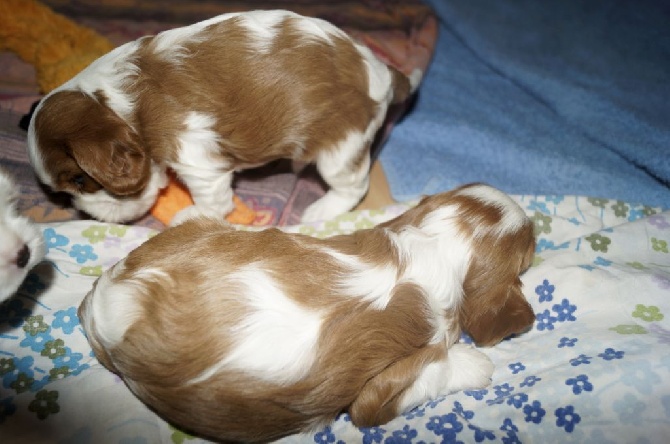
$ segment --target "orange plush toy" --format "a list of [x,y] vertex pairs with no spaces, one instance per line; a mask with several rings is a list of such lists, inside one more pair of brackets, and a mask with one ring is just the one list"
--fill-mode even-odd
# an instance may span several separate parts
[[[46,6],[34,0],[0,0],[0,51],[6,50],[16,53],[21,59],[35,67],[38,85],[41,93],[45,94],[64,83],[82,70],[92,62],[115,47],[111,42],[91,29],[79,25],[62,15],[56,13]],[[178,211],[193,203],[187,190],[173,179],[159,197],[151,212],[160,221],[167,224]],[[242,202],[239,198],[235,197],[235,210],[226,217],[231,223],[250,224],[255,220],[255,213]]]
[[[156,202],[151,210],[151,214],[157,219],[167,225],[177,212],[184,208],[193,204],[193,201],[188,191],[181,183],[171,176],[169,184],[166,188],[161,191]],[[249,225],[255,220],[256,216],[255,212],[244,204],[244,202],[236,196],[233,197],[235,208],[230,214],[226,216],[226,220],[231,223]]]

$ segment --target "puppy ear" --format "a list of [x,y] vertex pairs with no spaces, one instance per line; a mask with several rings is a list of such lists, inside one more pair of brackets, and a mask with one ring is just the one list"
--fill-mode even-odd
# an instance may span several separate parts
[[73,141],[71,145],[71,154],[79,166],[83,170],[109,192],[115,195],[123,196],[138,193],[145,187],[150,175],[150,160],[137,141],[138,138],[129,127],[121,127],[115,122],[115,128],[111,128],[104,132],[109,135],[104,139]]
[[[495,296],[489,296],[486,301],[478,300],[479,303],[477,307],[468,306],[467,297],[463,308],[462,327],[479,346],[489,346],[494,345],[510,335],[523,332],[533,324],[535,317],[532,308],[521,291],[521,282],[509,287],[500,287],[496,289],[499,293]],[[498,305],[495,301],[502,301]]]

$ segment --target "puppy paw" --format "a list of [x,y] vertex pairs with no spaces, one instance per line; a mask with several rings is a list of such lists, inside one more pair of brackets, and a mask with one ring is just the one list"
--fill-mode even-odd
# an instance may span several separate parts
[[345,198],[329,191],[322,197],[308,206],[301,217],[301,222],[306,223],[314,222],[331,219],[352,209],[357,204],[358,200],[354,198]]
[[484,388],[490,384],[492,375],[495,367],[493,363],[488,356],[471,346],[466,344],[455,344],[447,351],[447,359],[449,367],[449,376],[447,379],[447,383],[451,392]]

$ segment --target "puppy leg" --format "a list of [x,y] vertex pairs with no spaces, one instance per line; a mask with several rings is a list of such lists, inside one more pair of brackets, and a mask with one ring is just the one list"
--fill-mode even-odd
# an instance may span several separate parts
[[326,194],[307,208],[302,217],[302,222],[312,222],[331,218],[350,210],[364,197],[368,190],[370,166],[369,143],[361,143],[360,137],[350,136],[345,143],[341,144],[336,150],[321,153],[316,160],[317,169],[323,179],[330,187]]
[[234,209],[232,184],[233,172],[220,168],[213,168],[209,169],[203,168],[186,167],[182,166],[173,166],[173,168],[188,189],[194,202],[193,206],[185,208],[175,215],[170,225],[174,226],[196,217],[205,216],[222,219]]
[[469,345],[455,344],[444,355],[444,350],[436,350],[442,356],[434,360],[436,348],[428,349],[394,363],[378,375],[368,381],[357,398],[352,404],[349,411],[353,423],[358,426],[374,426],[383,424],[402,413],[433,399],[458,391],[470,389],[479,389],[489,385],[494,366],[487,356]]
[[410,390],[427,367],[444,358],[446,350],[442,345],[434,345],[423,349],[390,365],[367,382],[349,408],[349,413],[353,423],[359,427],[368,427],[381,425],[396,417],[406,409],[401,402],[406,391]]

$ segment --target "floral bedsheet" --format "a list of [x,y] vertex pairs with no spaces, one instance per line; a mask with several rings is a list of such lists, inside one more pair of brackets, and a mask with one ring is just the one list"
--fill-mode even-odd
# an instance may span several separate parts
[[[489,388],[453,394],[425,404],[380,427],[356,429],[344,413],[334,423],[313,434],[287,437],[284,442],[348,443],[519,442],[666,442],[670,429],[670,212],[618,201],[570,196],[515,196],[537,225],[538,245],[535,263],[523,277],[526,294],[537,315],[532,331],[485,350],[497,365]],[[0,438],[1,442],[116,443],[192,443],[200,440],[170,426],[137,401],[121,381],[96,362],[76,316],[76,308],[98,275],[156,232],[147,227],[101,224],[89,221],[70,221],[42,225],[48,248],[47,260],[33,271],[16,297],[0,304]],[[316,236],[326,236],[366,228],[399,214],[413,203],[406,203],[375,211],[349,213],[327,222],[284,228]]]

